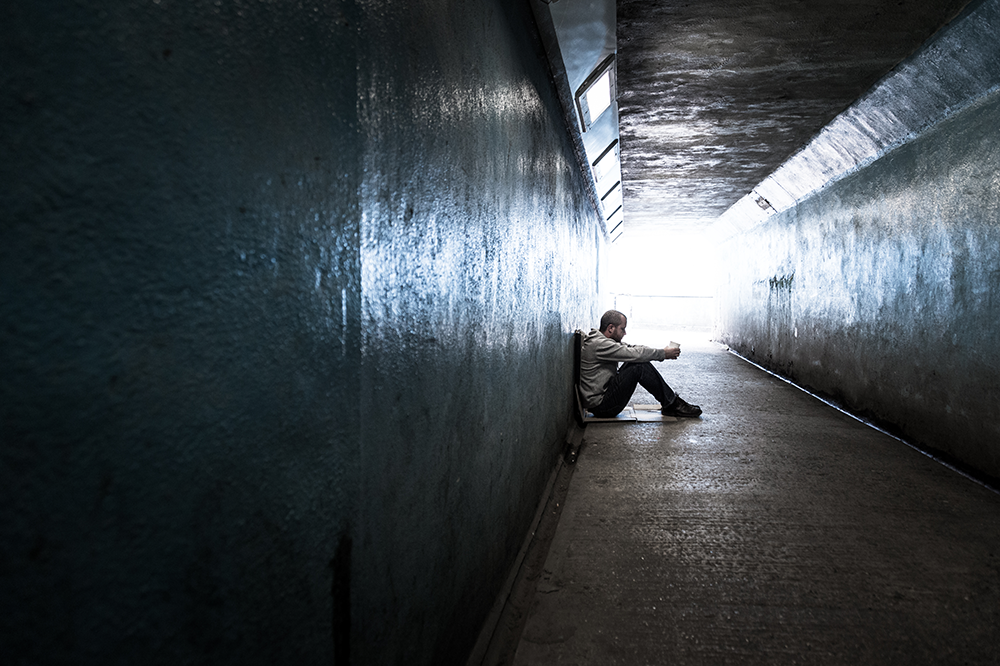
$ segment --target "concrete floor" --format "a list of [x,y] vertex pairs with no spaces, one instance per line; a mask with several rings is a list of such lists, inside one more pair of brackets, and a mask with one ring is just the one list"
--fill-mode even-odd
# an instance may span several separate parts
[[1000,496],[897,441],[858,422],[709,342],[685,344],[681,360],[659,366],[679,394],[706,410],[702,419],[660,424],[589,424],[543,571],[538,578],[513,662],[518,665],[609,664],[1000,663]]

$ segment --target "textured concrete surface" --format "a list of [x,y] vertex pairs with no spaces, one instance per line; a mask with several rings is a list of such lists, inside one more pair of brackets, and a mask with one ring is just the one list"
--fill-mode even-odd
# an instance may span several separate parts
[[449,664],[464,660],[521,544],[571,419],[572,331],[594,322],[603,235],[582,181],[527,3],[273,2],[95,2],[7,3],[0,9],[0,320],[0,653],[5,664],[386,664]]
[[725,213],[719,221],[725,227],[746,229],[787,208],[823,187],[877,158],[986,96],[1000,85],[1000,43],[996,39],[1000,26],[1000,3],[995,0],[978,0],[969,4],[958,18],[939,31],[912,56],[898,66],[829,124],[805,146]]
[[344,409],[360,376],[360,291],[357,198],[358,186],[353,18],[347,2],[307,2],[291,12],[287,3],[98,2],[5,4],[0,9],[0,181],[0,544],[0,652],[7,664],[330,663],[342,616],[335,618],[331,561],[343,563],[357,483],[345,463],[356,451],[357,409]]
[[618,1],[619,99],[626,220],[630,229],[666,224],[683,227],[710,223],[807,142],[819,130],[962,9],[967,0],[879,0],[826,2],[821,0],[757,0],[735,4],[724,0],[696,2]]
[[564,508],[514,661],[518,665],[766,664],[931,663],[995,664],[1000,657],[1000,612],[995,602],[1000,586],[1000,496],[908,447],[862,424],[716,346],[687,344],[677,364],[662,364],[665,374],[687,399],[705,408],[704,418],[660,424],[588,426]]
[[358,664],[450,664],[464,660],[515,558],[561,448],[572,411],[572,331],[590,326],[598,309],[598,248],[606,242],[600,222],[587,197],[528,3],[367,2],[359,67],[360,124],[364,140],[361,231],[363,350],[360,411],[381,417],[365,419],[360,432],[361,503],[355,555]]
[[1000,478],[1000,357],[995,343],[1000,337],[1000,299],[996,293],[1000,271],[1000,233],[996,224],[1000,203],[996,165],[1000,162],[1000,96],[996,92],[914,140],[764,224],[733,238],[722,247],[724,272],[719,290],[720,338],[754,360],[881,422],[928,448],[947,454],[989,477]]

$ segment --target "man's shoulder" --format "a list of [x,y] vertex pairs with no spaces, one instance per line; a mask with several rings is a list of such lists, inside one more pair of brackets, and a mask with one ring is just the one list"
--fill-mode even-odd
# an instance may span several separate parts
[[582,348],[590,353],[606,353],[610,350],[625,347],[623,343],[618,342],[608,337],[596,329],[592,329],[584,338]]

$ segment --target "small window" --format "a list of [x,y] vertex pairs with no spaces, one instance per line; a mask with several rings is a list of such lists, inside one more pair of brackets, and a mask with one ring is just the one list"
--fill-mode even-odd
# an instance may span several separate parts
[[623,221],[623,210],[620,206],[607,220],[607,226],[611,231],[608,233],[615,233],[621,225]]
[[614,69],[614,53],[601,63],[580,87],[576,95],[576,101],[584,133],[588,131],[596,120],[611,106],[616,97],[616,85]]
[[620,180],[600,199],[607,218],[610,218],[611,214],[622,207],[623,201],[623,196]]
[[593,163],[592,166],[595,180],[599,186],[603,182],[610,176],[614,175],[616,180],[618,180],[619,156],[619,142],[616,138],[601,154]]

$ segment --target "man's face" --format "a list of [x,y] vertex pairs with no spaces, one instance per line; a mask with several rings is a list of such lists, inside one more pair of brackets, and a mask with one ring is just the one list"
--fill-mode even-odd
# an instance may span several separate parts
[[620,325],[613,325],[609,326],[606,335],[617,342],[621,342],[626,333],[627,319],[624,319]]

